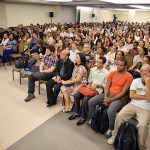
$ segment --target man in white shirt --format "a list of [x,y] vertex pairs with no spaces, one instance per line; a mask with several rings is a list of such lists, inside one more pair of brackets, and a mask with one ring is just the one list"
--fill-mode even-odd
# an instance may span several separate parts
[[53,23],[50,28],[50,30],[55,32],[56,30],[57,32],[57,28]]
[[107,142],[109,143],[107,144],[113,144],[119,128],[122,123],[125,122],[130,121],[128,120],[135,116],[138,122],[137,129],[138,127],[139,141],[139,146],[140,150],[146,150],[146,142],[148,131],[148,126],[150,122],[150,65],[143,65],[140,71],[141,73],[141,77],[143,78],[138,78],[134,80],[133,81],[130,88],[130,94],[131,102],[124,107],[118,114],[116,118],[114,131],[113,132],[112,137],[109,138]]
[[72,50],[70,50],[70,54],[69,58],[75,63],[76,54],[79,52],[80,52],[77,48],[77,44],[78,43],[74,42],[72,44]]
[[67,29],[67,27],[64,33],[64,38],[68,38],[73,37],[73,33],[72,33],[70,28]]
[[44,31],[43,34],[45,35],[49,32],[51,32],[50,28],[47,26],[46,26]]
[[[104,67],[105,62],[106,64],[106,58],[104,57],[99,57],[99,59],[97,61],[97,66],[90,69],[90,75],[89,75],[87,88],[94,89],[92,90],[97,90],[99,94],[96,97],[98,96],[98,98],[102,96],[101,95],[103,95],[103,93],[102,93],[106,83],[108,74],[109,74],[108,69],[107,71]],[[80,93],[81,92],[76,92],[74,95],[74,103],[75,109],[74,107],[75,113],[68,118],[70,120],[72,120],[76,118],[77,117],[81,116],[80,120],[75,124],[77,125],[82,125],[87,120],[88,110],[89,105],[88,104],[89,100],[93,99],[92,98],[92,96],[85,96]],[[80,102],[82,98],[82,107],[80,110]]]

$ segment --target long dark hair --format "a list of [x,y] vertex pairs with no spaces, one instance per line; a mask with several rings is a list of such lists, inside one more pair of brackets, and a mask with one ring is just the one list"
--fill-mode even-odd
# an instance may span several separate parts
[[[81,52],[79,52],[75,55],[79,55],[79,56],[81,60],[81,64],[78,65],[80,66],[81,65],[85,66],[86,70],[87,68],[85,55]],[[77,66],[77,63],[76,64]]]
[[116,60],[116,56],[118,52],[121,52],[124,60],[125,58],[125,56],[123,51],[119,50],[117,52],[116,50],[115,57]]

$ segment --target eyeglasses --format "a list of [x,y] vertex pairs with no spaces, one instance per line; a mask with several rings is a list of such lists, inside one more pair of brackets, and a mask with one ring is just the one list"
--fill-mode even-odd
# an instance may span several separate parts
[[150,71],[150,70],[140,70],[141,73],[149,73]]

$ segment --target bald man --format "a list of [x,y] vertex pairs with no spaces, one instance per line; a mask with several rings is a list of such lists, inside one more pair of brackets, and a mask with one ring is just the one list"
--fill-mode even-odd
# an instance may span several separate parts
[[141,76],[141,78],[134,79],[130,87],[130,94],[131,102],[124,107],[118,114],[116,118],[114,131],[113,132],[112,137],[109,138],[107,142],[109,143],[107,144],[113,144],[119,128],[122,123],[125,122],[129,121],[129,119],[133,118],[135,115],[138,122],[137,129],[138,127],[139,140],[138,138],[139,144],[139,146],[140,150],[146,150],[146,141],[148,133],[148,127],[150,123],[150,65],[146,65],[146,64],[142,66],[140,70]]
[[70,55],[69,51],[65,50],[63,50],[60,54],[60,58],[57,62],[56,65],[55,74],[54,72],[55,76],[53,78],[48,81],[47,81],[46,85],[47,95],[47,107],[51,107],[51,106],[56,104],[57,98],[60,91],[60,88],[62,84],[61,85],[61,80],[68,80],[72,77],[72,73],[74,68],[74,63],[69,59],[69,55]]

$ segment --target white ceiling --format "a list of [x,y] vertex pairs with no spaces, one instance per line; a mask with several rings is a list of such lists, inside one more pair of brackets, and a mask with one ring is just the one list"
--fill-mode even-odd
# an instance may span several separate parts
[[[149,8],[146,9],[150,10],[150,4],[150,0],[78,0],[72,0],[72,2],[64,2],[66,0],[61,0],[59,1],[64,1],[62,2],[52,2],[44,0],[3,0],[4,2],[25,3],[31,3],[48,4],[63,5],[76,6],[80,6],[95,7],[104,8],[117,9],[115,8],[122,9],[132,9],[136,8],[137,4],[138,1],[139,1],[139,6],[144,6],[149,7]],[[136,1],[136,6],[134,6],[135,4]],[[122,3],[124,4],[119,4]],[[113,1],[113,3],[111,2]],[[144,2],[146,1],[146,3]],[[132,4],[132,8],[131,6]],[[118,3],[119,2],[121,3]]]

